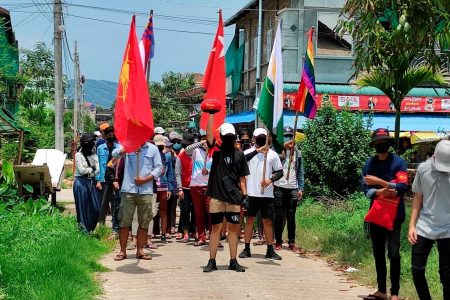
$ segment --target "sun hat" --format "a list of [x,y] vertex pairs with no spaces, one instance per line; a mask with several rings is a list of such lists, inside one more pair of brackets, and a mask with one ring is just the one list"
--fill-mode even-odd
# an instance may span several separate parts
[[157,134],[161,135],[167,132],[161,127],[157,127],[154,129],[154,133]]
[[166,144],[166,142],[164,136],[163,136],[159,134],[158,134],[154,136],[153,141],[156,146],[165,146]]

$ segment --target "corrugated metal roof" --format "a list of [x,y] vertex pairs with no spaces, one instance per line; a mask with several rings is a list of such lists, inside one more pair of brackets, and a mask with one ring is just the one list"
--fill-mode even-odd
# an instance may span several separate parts
[[[352,94],[361,95],[385,95],[382,91],[376,88],[372,87],[363,88],[359,89],[354,85],[322,84],[316,84],[317,93],[341,94],[346,95]],[[412,89],[408,95],[413,97],[428,96],[434,97],[438,96],[443,97],[448,96],[447,89],[443,88],[430,88],[418,87]],[[298,91],[299,84],[284,84],[283,88],[286,93]]]
[[251,8],[253,7],[251,6],[257,6],[257,0],[252,0],[239,11],[230,18],[225,21],[224,26],[226,27],[235,24],[237,20],[241,18],[244,14],[248,13],[248,9]]

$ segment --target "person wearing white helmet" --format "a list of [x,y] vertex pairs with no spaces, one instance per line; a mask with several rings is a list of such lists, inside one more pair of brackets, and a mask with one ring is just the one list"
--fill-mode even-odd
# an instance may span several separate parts
[[414,282],[419,298],[422,300],[431,298],[425,274],[427,259],[436,241],[439,254],[439,266],[440,280],[443,287],[443,299],[450,299],[450,202],[449,198],[450,184],[450,141],[444,140],[437,144],[435,151],[433,156],[425,162],[419,165],[412,187],[414,194],[413,205],[409,227],[408,239],[412,245],[412,255],[411,264]]

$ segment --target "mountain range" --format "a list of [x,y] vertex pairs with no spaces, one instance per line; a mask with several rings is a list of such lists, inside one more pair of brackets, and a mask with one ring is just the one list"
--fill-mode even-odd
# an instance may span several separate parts
[[[116,97],[117,82],[107,81],[109,80],[103,80],[87,79],[84,85],[84,98],[85,102],[89,102],[94,104],[98,107],[106,108],[110,108],[114,102]],[[67,90],[66,88],[65,97],[69,99],[74,99],[74,80],[69,80]]]

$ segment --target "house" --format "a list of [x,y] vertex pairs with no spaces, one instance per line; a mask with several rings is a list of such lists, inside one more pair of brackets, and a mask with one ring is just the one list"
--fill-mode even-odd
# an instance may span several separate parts
[[[302,64],[307,43],[307,32],[313,25],[315,29],[314,42],[316,90],[318,95],[316,101],[318,105],[325,101],[329,101],[338,109],[347,108],[351,110],[369,112],[373,113],[372,128],[384,127],[393,130],[395,115],[391,102],[382,92],[374,88],[364,88],[357,91],[351,83],[354,58],[352,50],[352,39],[350,35],[339,36],[337,27],[344,0],[262,0],[263,19],[262,26],[261,74],[258,80],[256,74],[257,58],[258,0],[252,0],[225,22],[225,26],[235,26],[235,36],[227,53],[227,75],[232,76],[241,73],[241,78],[237,82],[229,77],[227,81],[228,85],[234,84],[233,88],[228,89],[228,115],[226,121],[234,124],[239,128],[247,127],[253,129],[255,121],[255,113],[253,109],[257,82],[262,83],[266,74],[277,23],[281,22],[282,31],[281,35],[284,83],[284,125],[294,126],[294,113],[291,107],[295,93],[297,92],[302,70]],[[402,103],[403,120],[401,131],[450,132],[450,97],[444,88],[418,87],[412,90]],[[443,72],[450,73],[449,53],[443,53]],[[300,115],[297,125],[300,129],[306,119]],[[242,59],[238,58],[241,53],[238,49],[243,49]]]

